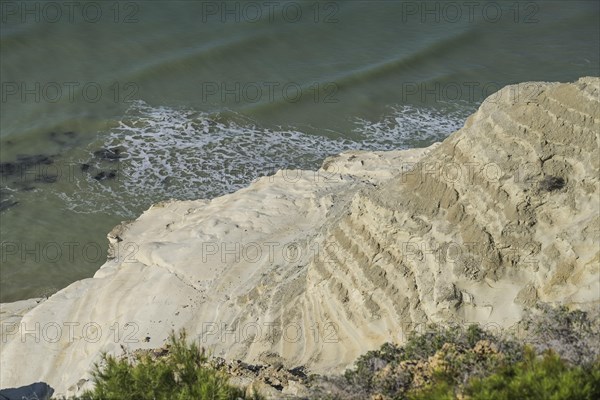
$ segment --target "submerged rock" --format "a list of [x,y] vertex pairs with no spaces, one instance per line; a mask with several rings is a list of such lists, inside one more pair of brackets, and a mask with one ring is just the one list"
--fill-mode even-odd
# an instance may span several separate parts
[[13,162],[4,162],[0,163],[0,174],[5,175],[12,175],[18,171],[18,164]]
[[0,212],[6,210],[19,204],[19,202],[18,201],[6,200],[0,200]]
[[16,161],[12,162],[4,162],[0,163],[0,174],[4,176],[14,176],[23,174],[29,168],[38,165],[49,165],[54,163],[54,159],[53,156],[43,154],[31,155],[26,155],[20,154],[16,156]]
[[101,171],[94,175],[94,179],[100,181],[105,180],[109,180],[113,179],[117,177],[117,170],[112,170],[108,171]]
[[109,149],[107,148],[101,149],[94,152],[94,156],[100,160],[109,161],[116,161],[126,157],[125,150],[123,147],[115,147]]
[[19,154],[21,155],[17,155],[17,162],[24,166],[29,166],[38,164],[51,165],[54,161],[52,156],[47,155],[43,154],[31,155],[23,155]]

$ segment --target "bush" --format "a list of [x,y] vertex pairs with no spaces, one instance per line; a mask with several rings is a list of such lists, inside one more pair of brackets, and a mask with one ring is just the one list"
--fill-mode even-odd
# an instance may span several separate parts
[[515,365],[509,366],[485,378],[472,380],[464,392],[474,400],[481,400],[488,399],[493,400],[516,399],[583,400],[600,399],[600,365],[597,364],[589,368],[584,368],[580,366],[571,366],[552,351],[548,351],[541,357],[537,357],[533,350],[528,350],[524,361]]
[[[473,400],[510,400],[515,399],[580,400],[590,400],[600,398],[600,364],[587,368],[570,365],[555,353],[551,351],[546,352],[542,357],[538,357],[532,349],[528,348],[525,353],[525,358],[521,363],[507,365],[489,376],[470,380],[462,391],[463,397]],[[447,379],[439,379],[426,388],[409,394],[408,398],[412,400],[443,400],[456,398],[456,389]]]
[[185,332],[181,332],[178,338],[173,333],[170,338],[169,354],[160,358],[151,358],[148,354],[138,353],[132,362],[103,355],[103,366],[96,365],[92,374],[95,382],[94,390],[84,393],[80,400],[187,400],[191,399],[206,400],[234,400],[247,398],[242,390],[228,384],[228,378],[221,372],[208,365],[205,353],[195,344],[187,344]]
[[[412,335],[403,346],[386,343],[378,350],[371,351],[358,358],[353,369],[347,370],[345,374],[348,384],[359,387],[391,397],[401,396],[410,389],[426,383],[435,374],[445,376],[449,384],[456,385],[464,383],[472,376],[482,376],[502,364],[520,361],[524,352],[522,346],[515,342],[501,339],[475,325],[471,325],[466,330],[459,326],[447,328],[434,327],[429,332]],[[493,352],[486,352],[486,344],[492,346]],[[435,365],[430,365],[430,358],[436,356]]]
[[527,331],[526,342],[534,348],[539,355],[550,349],[557,353],[561,358],[574,365],[590,365],[597,362],[600,358],[600,317],[597,311],[589,313],[578,310],[569,310],[565,307],[551,307],[543,304],[537,306],[532,313],[526,317],[523,323]]
[[597,314],[541,305],[523,321],[526,338],[512,337],[504,338],[473,325],[464,330],[459,327],[435,328],[425,333],[411,336],[404,345],[387,344],[358,358],[353,368],[345,372],[347,393],[366,392],[365,399],[375,395],[388,399],[453,399],[463,394],[475,399],[510,399],[514,398],[537,399],[577,399],[600,398],[598,391],[600,370],[600,319]]

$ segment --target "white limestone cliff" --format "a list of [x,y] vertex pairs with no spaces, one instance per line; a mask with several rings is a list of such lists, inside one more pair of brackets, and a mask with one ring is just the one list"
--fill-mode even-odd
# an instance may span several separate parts
[[251,362],[281,362],[291,367],[304,364],[313,372],[341,371],[361,354],[388,341],[402,342],[405,334],[424,323],[469,322],[509,327],[518,322],[525,310],[539,301],[586,309],[600,306],[600,151],[600,78],[583,78],[574,83],[532,83],[509,86],[487,99],[460,131],[430,148],[388,152],[351,152],[327,159],[319,171],[280,171],[274,176],[260,178],[243,190],[211,200],[172,201],[154,205],[135,221],[120,225],[110,233],[111,257],[92,278],[76,282],[44,301],[29,301],[1,305],[2,345],[0,356],[0,387],[12,387],[44,380],[60,393],[73,393],[89,384],[89,371],[102,352],[120,354],[126,349],[161,347],[171,330],[184,329],[217,356]]

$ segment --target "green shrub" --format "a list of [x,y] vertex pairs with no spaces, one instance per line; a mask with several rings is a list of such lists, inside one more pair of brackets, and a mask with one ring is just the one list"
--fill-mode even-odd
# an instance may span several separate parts
[[468,394],[474,399],[569,399],[600,398],[598,391],[598,382],[600,359],[600,319],[596,312],[571,311],[564,307],[553,307],[541,305],[526,318],[524,324],[526,337],[503,336],[511,332],[497,333],[486,331],[473,324],[464,330],[461,326],[447,327],[430,327],[429,331],[413,335],[401,346],[389,343],[376,350],[368,352],[357,359],[353,368],[346,371],[344,375],[348,388],[347,393],[365,391],[369,396],[382,395],[392,399],[454,399],[459,394]]
[[540,303],[525,319],[523,323],[527,329],[525,341],[540,354],[550,349],[555,352],[563,359],[574,365],[590,365],[597,362],[600,358],[600,315],[598,311],[585,312],[578,310],[570,310],[565,307],[552,307]]
[[227,376],[208,365],[205,353],[195,344],[187,344],[185,331],[177,337],[173,333],[170,338],[169,354],[160,358],[153,358],[146,354],[137,354],[132,362],[105,355],[103,357],[103,366],[96,365],[92,374],[95,382],[94,389],[85,393],[80,400],[187,400],[191,399],[204,400],[234,400],[247,398],[242,390],[229,384]]
[[[368,352],[358,358],[352,369],[346,371],[344,375],[347,380],[348,384],[374,391],[392,397],[398,396],[412,386],[413,375],[406,373],[383,374],[384,380],[380,372],[386,368],[393,368],[406,361],[416,362],[424,361],[442,350],[445,345],[451,344],[457,350],[453,362],[446,363],[447,367],[443,373],[455,384],[460,384],[472,376],[484,375],[492,368],[496,368],[500,362],[505,363],[517,362],[522,359],[522,346],[515,342],[501,339],[475,325],[470,325],[467,329],[457,326],[447,328],[434,326],[427,332],[419,334],[413,334],[404,345],[400,346],[389,343],[384,344],[380,349]],[[502,354],[502,359],[495,357],[477,357],[471,352],[479,341],[488,341],[494,343]]]
[[[539,358],[533,349],[527,348],[524,360],[515,364],[507,364],[488,376],[472,378],[462,390],[464,397],[471,400],[510,400],[515,399],[574,400],[590,400],[600,398],[600,363],[587,368],[570,365],[559,357],[555,352],[549,351]],[[437,376],[435,380],[424,389],[411,391],[407,397],[411,400],[447,400],[456,398],[457,387],[445,376]]]
[[473,400],[502,400],[517,399],[580,400],[600,398],[600,365],[596,364],[588,368],[584,368],[580,366],[571,366],[552,351],[548,351],[541,357],[537,357],[533,350],[528,350],[524,361],[515,365],[509,366],[487,377],[473,380],[467,387],[465,391]]

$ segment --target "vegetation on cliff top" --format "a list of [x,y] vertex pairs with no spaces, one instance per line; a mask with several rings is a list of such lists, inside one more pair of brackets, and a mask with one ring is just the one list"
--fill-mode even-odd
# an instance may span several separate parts
[[174,333],[170,336],[169,351],[165,357],[153,357],[144,353],[137,353],[133,360],[121,359],[106,355],[102,356],[104,361],[102,366],[97,365],[93,373],[95,384],[95,388],[81,396],[80,400],[192,400],[243,400],[247,399],[260,400],[259,395],[247,396],[242,389],[229,384],[228,378],[225,374],[209,365],[207,356],[204,350],[200,348],[194,343],[187,343],[185,332],[181,332],[177,337]]

